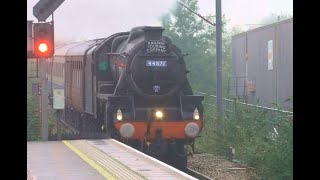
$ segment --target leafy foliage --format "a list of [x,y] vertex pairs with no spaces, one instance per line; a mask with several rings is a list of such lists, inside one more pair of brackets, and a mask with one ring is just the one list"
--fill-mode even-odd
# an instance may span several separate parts
[[[165,29],[164,34],[170,37],[175,44],[181,49],[183,53],[189,54],[184,58],[189,69],[191,70],[189,76],[190,83],[194,90],[210,92],[210,94],[215,94],[216,90],[216,80],[217,76],[216,65],[216,28],[201,19],[182,6],[178,6],[169,13],[161,17],[162,25]],[[224,94],[228,97],[229,83],[228,85],[229,79],[232,73],[232,46],[231,48],[232,35],[242,32],[239,28],[234,28],[228,31],[224,27],[223,32],[223,61],[222,59],[223,67],[223,82]],[[198,10],[197,0],[185,0],[180,1],[194,11]],[[214,23],[215,16],[209,15],[207,19]],[[228,23],[225,17],[222,18],[223,23]]]
[[293,160],[293,129],[290,120],[291,116],[285,113],[279,112],[273,112],[266,110],[250,107],[234,102],[234,104],[230,105],[231,113],[226,113],[225,124],[225,142],[228,147],[232,147],[236,149],[236,158],[248,165],[256,168],[256,171],[259,176],[269,179],[292,179],[292,172],[293,168],[292,164]]
[[[189,75],[189,78],[191,85],[194,89],[205,89],[209,88],[211,92],[215,90],[215,81],[216,75],[215,70],[216,62],[214,54],[215,48],[215,28],[208,24],[204,22],[195,15],[189,12],[188,10],[181,6],[177,6],[176,9],[172,10],[170,14],[165,15],[161,18],[162,22],[162,25],[165,29],[164,34],[170,37],[177,47],[181,49],[183,53],[187,53],[189,55],[184,58],[186,62],[188,69],[192,69]],[[196,0],[184,0],[183,3],[192,9],[196,11],[199,9]],[[207,83],[210,82],[210,85]]]
[[[36,94],[32,94],[32,84],[35,83],[39,83],[39,78],[28,78],[27,81],[27,141],[40,141],[41,139],[41,123],[39,115],[40,115],[39,111],[39,107],[38,100],[39,102],[38,95]],[[49,137],[55,135],[56,133],[56,116],[54,112],[49,107],[48,112],[48,133]],[[32,70],[31,65],[32,65],[31,61],[28,61],[27,73],[28,71],[28,76],[35,76],[35,73],[30,70]]]
[[27,96],[27,141],[33,141],[40,140],[40,126],[38,112],[38,104],[37,99],[33,96],[31,91],[32,81],[27,81],[27,89],[28,87]]

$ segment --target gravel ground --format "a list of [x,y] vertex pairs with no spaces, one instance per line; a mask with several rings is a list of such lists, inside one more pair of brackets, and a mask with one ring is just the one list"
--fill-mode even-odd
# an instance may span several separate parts
[[214,156],[210,154],[206,154],[202,153],[204,154],[194,154],[193,156],[189,156],[188,161],[188,167],[207,176],[216,180],[249,180],[256,179],[253,177],[256,177],[252,169],[253,168],[246,167],[242,165],[232,162],[229,161],[220,157]]

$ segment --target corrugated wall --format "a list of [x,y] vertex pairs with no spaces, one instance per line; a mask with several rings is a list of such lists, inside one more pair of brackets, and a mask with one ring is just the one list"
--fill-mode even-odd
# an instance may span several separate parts
[[[289,21],[285,22],[280,25],[278,30],[281,35],[279,38],[279,56],[280,54],[279,69],[278,94],[280,102],[278,103],[281,103],[292,96],[293,94],[293,21]],[[288,102],[282,105],[292,107],[292,102]]]
[[[247,78],[232,82],[231,86],[236,86],[232,89],[232,93],[239,96],[243,90],[243,84],[246,83],[246,90],[244,93],[249,103],[255,104],[259,98],[259,104],[264,106],[275,107],[270,103],[275,103],[287,107],[292,107],[292,101],[284,104],[282,103],[293,95],[293,57],[292,53],[293,41],[293,19],[284,21],[256,29],[233,36],[232,41],[232,46],[233,50],[232,54],[233,62],[233,81],[238,77],[246,76]],[[248,90],[248,83],[253,82],[253,91]],[[246,50],[248,55],[246,60]],[[268,65],[268,61],[273,63]]]
[[266,105],[269,103],[276,102],[276,73],[275,68],[268,70],[268,41],[272,40],[274,43],[275,39],[275,33],[274,28],[266,28],[258,31],[254,31],[248,34],[248,80],[253,82],[255,87],[255,91],[249,93],[249,101],[253,103],[257,98],[261,104]]
[[246,56],[246,48],[245,50],[246,44],[246,37],[244,36],[237,36],[232,38],[232,59],[233,59],[232,63],[233,72],[233,76],[230,82],[231,82],[231,89],[230,89],[233,95],[237,96],[241,96],[246,94],[246,87],[244,87],[245,83],[246,71],[245,73],[246,66],[245,62]]

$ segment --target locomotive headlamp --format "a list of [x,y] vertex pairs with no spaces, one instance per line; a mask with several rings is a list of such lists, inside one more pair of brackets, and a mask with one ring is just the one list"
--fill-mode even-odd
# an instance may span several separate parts
[[155,116],[159,119],[161,119],[163,117],[163,113],[162,112],[158,110],[157,112],[156,110]]
[[117,112],[117,116],[116,117],[118,121],[121,121],[122,119],[122,113],[120,109],[118,109]]
[[199,120],[200,118],[199,113],[197,107],[194,111],[193,116],[194,121],[195,120]]

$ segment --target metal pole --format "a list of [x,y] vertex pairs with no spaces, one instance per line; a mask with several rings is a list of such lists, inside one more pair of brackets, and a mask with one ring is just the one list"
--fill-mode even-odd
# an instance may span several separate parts
[[219,144],[221,144],[223,139],[222,134],[223,130],[222,121],[223,112],[222,95],[222,28],[221,9],[221,0],[216,0],[216,42],[217,62],[217,132],[218,134],[217,139]]
[[37,58],[36,63],[36,77],[39,77],[39,58]]
[[46,59],[44,58],[40,58],[40,68],[41,74],[40,72],[41,86],[41,136],[43,141],[47,141],[48,139],[48,96],[47,87],[46,66]]

